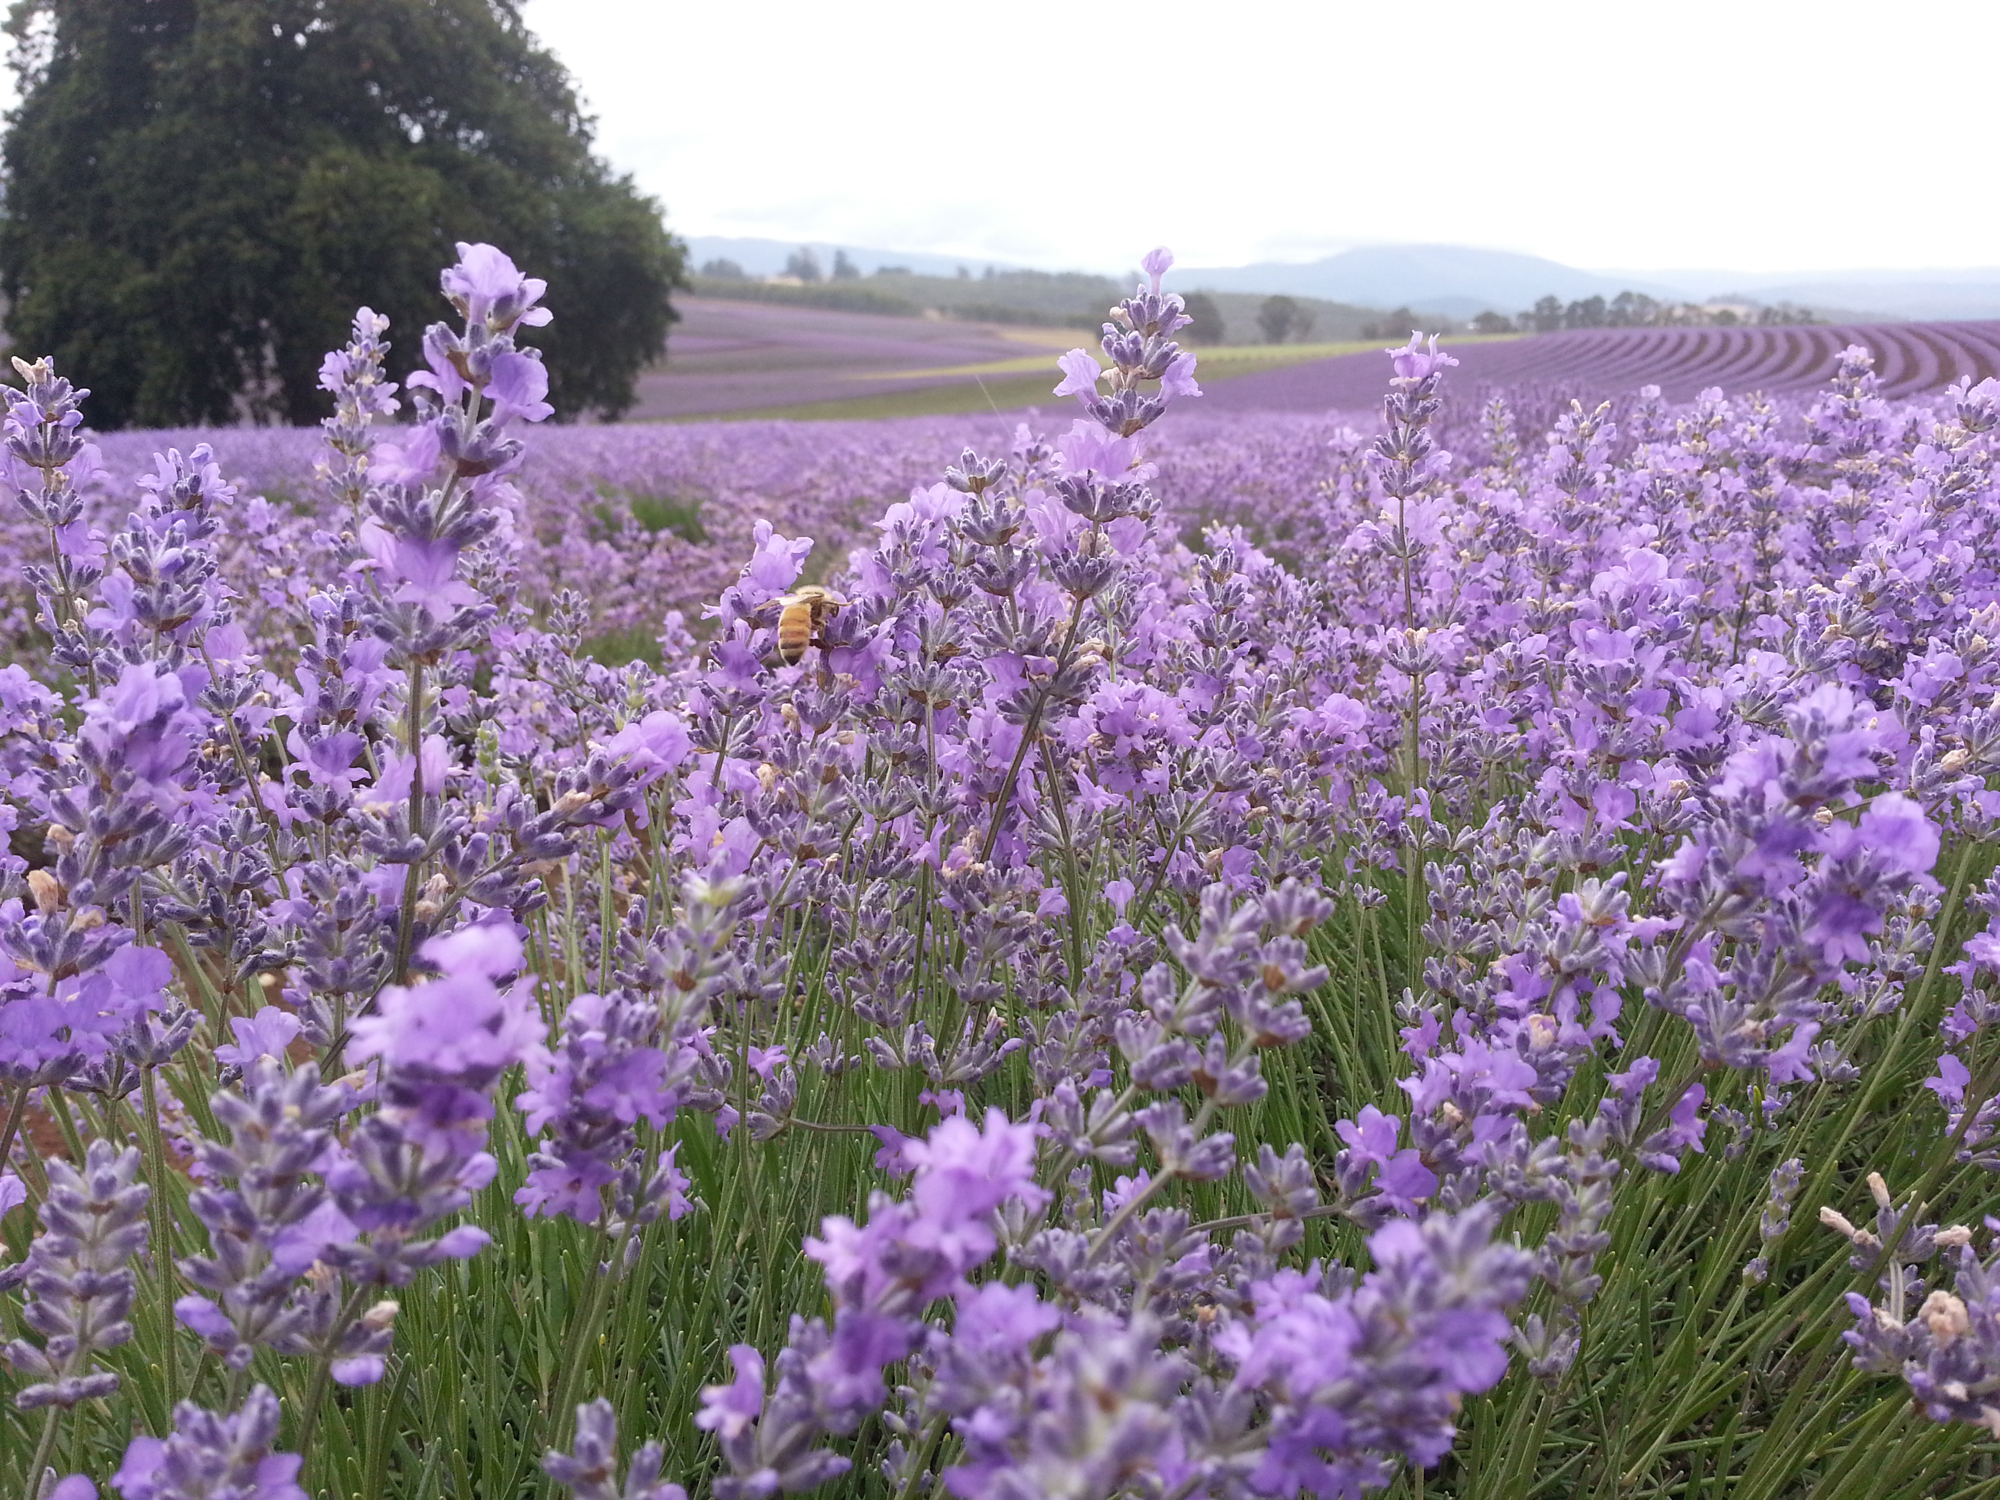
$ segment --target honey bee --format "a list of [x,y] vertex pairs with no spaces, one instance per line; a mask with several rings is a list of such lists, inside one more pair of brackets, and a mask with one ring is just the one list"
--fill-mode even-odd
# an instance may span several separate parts
[[816,639],[824,650],[823,628],[826,621],[848,602],[841,596],[823,587],[808,585],[779,600],[782,609],[777,627],[777,655],[786,666],[798,663]]

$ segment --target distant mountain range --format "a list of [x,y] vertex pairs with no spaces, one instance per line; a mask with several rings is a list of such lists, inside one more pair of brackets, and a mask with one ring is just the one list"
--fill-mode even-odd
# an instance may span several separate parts
[[[1753,273],[1718,270],[1586,270],[1528,254],[1446,245],[1360,246],[1308,263],[1262,263],[1244,266],[1177,268],[1173,283],[1182,290],[1294,295],[1378,310],[1404,306],[1419,312],[1466,319],[1486,309],[1512,316],[1550,294],[1566,302],[1629,290],[1665,300],[1703,302],[1739,296],[1764,303],[1791,301],[1841,318],[1972,319],[2000,317],[2000,268]],[[841,247],[864,275],[884,266],[905,267],[921,274],[954,276],[962,266],[971,276],[1021,267],[984,259],[811,243],[823,269],[830,270],[835,249]],[[717,258],[732,259],[753,277],[778,274],[801,243],[767,239],[696,236],[689,239],[694,267]]]
[[[1916,320],[1964,320],[2000,318],[2000,267],[1920,270],[1856,270],[1815,273],[1750,273],[1698,270],[1640,273],[1692,289],[1703,300],[1738,292],[1764,303],[1788,301],[1818,308],[1864,309],[1893,318]],[[1599,274],[1615,278],[1621,273],[1608,271]]]
[[1664,298],[1678,294],[1652,277],[1640,282],[1601,275],[1530,255],[1447,246],[1371,246],[1352,249],[1306,264],[1265,263],[1239,267],[1177,269],[1176,284],[1184,289],[1277,293],[1310,296],[1375,308],[1401,307],[1465,318],[1488,309],[1511,316],[1547,294],[1569,301],[1599,295],[1609,298],[1626,289]]
[[1703,302],[1740,296],[1764,303],[1787,301],[1843,314],[1915,319],[1974,319],[2000,316],[2000,268],[1929,271],[1838,271],[1819,273],[1746,273],[1723,270],[1585,270],[1537,256],[1465,246],[1362,246],[1306,264],[1271,263],[1231,268],[1189,268],[1181,273],[1183,287],[1308,295],[1373,307],[1405,305],[1419,311],[1466,317],[1488,309],[1512,316],[1548,294],[1569,301],[1630,290],[1665,300]]

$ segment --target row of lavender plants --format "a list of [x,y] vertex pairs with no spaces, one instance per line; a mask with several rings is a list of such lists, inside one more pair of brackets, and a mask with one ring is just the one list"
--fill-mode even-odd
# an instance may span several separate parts
[[[1379,431],[1289,423],[1150,448],[1156,421],[1200,392],[1159,251],[1091,355],[1061,361],[1082,418],[1054,442],[1026,429],[870,518],[854,509],[912,443],[756,428],[769,472],[826,463],[857,485],[815,540],[755,516],[700,619],[657,616],[680,588],[624,507],[572,575],[522,492],[547,377],[518,330],[548,321],[541,286],[491,246],[464,246],[406,390],[386,380],[387,325],[365,309],[322,372],[333,406],[316,475],[284,504],[239,492],[206,448],[164,453],[117,510],[77,392],[45,363],[21,363],[5,426],[25,593],[0,679],[6,902],[0,906],[0,1316],[12,1398],[0,1423],[0,1485],[44,1500],[499,1496],[736,1500],[819,1489],[908,1499],[1148,1496],[2000,1495],[2000,1291],[1994,1288],[2000,914],[1994,387],[1892,409],[1857,350],[1811,405],[1638,399],[1527,423],[1505,398],[1443,423],[1448,354],[1397,349]],[[561,583],[601,565],[660,656],[607,667],[586,649],[607,608]],[[825,584],[802,653],[775,649],[801,578]],[[579,463],[572,513],[606,498]]]
[[[489,500],[510,530],[514,596],[539,609],[565,587],[585,595],[591,618],[584,642],[600,660],[662,659],[657,638],[669,613],[696,636],[704,632],[703,613],[738,576],[761,519],[785,534],[815,537],[809,575],[822,581],[914,484],[931,482],[966,443],[1009,452],[1017,420],[952,417],[879,422],[654,424],[546,428]],[[208,445],[221,474],[243,497],[214,543],[216,562],[248,641],[265,659],[282,663],[296,654],[296,599],[340,585],[342,558],[313,539],[328,522],[322,434],[302,428],[118,432],[93,439],[95,459],[71,465],[71,482],[92,525],[114,530],[128,512],[130,476],[153,468],[156,453]],[[1223,518],[1281,538],[1291,531],[1290,512],[1315,509],[1331,442],[1357,448],[1367,415],[1203,414],[1197,409],[1177,419],[1148,451],[1168,526],[1196,547],[1205,524]],[[49,551],[45,530],[31,515],[13,507],[0,514],[0,636],[34,661],[37,600],[22,570]],[[1452,452],[1484,454],[1478,392],[1468,389],[1439,413]],[[1570,397],[1562,384],[1508,391],[1522,426],[1544,425]]]

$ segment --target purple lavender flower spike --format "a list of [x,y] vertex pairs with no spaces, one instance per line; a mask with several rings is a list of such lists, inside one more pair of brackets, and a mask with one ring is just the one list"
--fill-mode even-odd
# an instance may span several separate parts
[[[1197,357],[1174,342],[1170,336],[1189,322],[1181,297],[1161,290],[1161,280],[1174,258],[1163,247],[1147,254],[1143,265],[1150,281],[1111,309],[1113,321],[1104,323],[1101,345],[1109,367],[1103,369],[1085,350],[1071,350],[1058,361],[1065,377],[1054,394],[1076,396],[1088,418],[1119,438],[1129,438],[1159,419],[1173,400],[1202,394],[1193,376]],[[1147,396],[1141,389],[1143,382],[1158,382],[1156,393]],[[1110,394],[1099,394],[1100,380],[1108,382]]]
[[1433,333],[1426,342],[1421,335],[1413,332],[1406,346],[1386,351],[1392,356],[1393,380],[1398,386],[1417,385],[1429,380],[1446,369],[1458,367],[1459,362],[1455,357],[1439,352],[1437,345],[1438,336]]
[[28,1296],[21,1322],[44,1339],[40,1346],[20,1338],[0,1349],[0,1357],[30,1381],[15,1394],[15,1405],[24,1411],[50,1406],[68,1407],[116,1391],[120,1376],[96,1364],[95,1355],[130,1341],[135,1331],[127,1318],[138,1289],[129,1262],[147,1244],[149,1187],[138,1178],[140,1153],[131,1147],[120,1153],[108,1141],[92,1140],[82,1170],[56,1158],[45,1164],[51,1190],[39,1210],[45,1232],[32,1243],[22,1277]]
[[552,320],[550,311],[537,305],[548,286],[544,279],[522,276],[512,259],[490,244],[457,243],[459,262],[441,273],[440,283],[444,293],[470,322],[485,324],[495,332],[505,332],[515,326],[544,326]]
[[[177,1300],[174,1314],[232,1369],[245,1369],[259,1345],[288,1354],[311,1353],[325,1295],[302,1286],[299,1279],[334,1246],[353,1241],[356,1229],[328,1200],[328,1193],[312,1177],[334,1150],[334,1127],[358,1103],[354,1091],[344,1086],[321,1087],[317,1068],[309,1064],[289,1074],[277,1056],[263,1053],[242,1064],[240,1090],[213,1095],[210,1106],[231,1137],[228,1145],[202,1139],[196,1153],[205,1181],[190,1196],[189,1208],[209,1231],[210,1251],[180,1260],[180,1270],[200,1292]],[[362,1347],[383,1330],[357,1327],[357,1335],[342,1346],[347,1357],[362,1358],[375,1351]]]
[[184,1401],[174,1411],[174,1427],[167,1438],[134,1437],[111,1484],[125,1500],[206,1500],[223,1494],[239,1500],[307,1500],[306,1492],[296,1481],[302,1461],[298,1455],[272,1451],[278,1439],[280,1416],[278,1400],[264,1385],[254,1386],[236,1413],[220,1415]]
[[[1857,1227],[1831,1207],[1821,1207],[1820,1221],[1847,1239],[1855,1252],[1848,1258],[1854,1270],[1874,1272],[1879,1303],[1858,1292],[1846,1296],[1856,1326],[1843,1335],[1857,1368],[1875,1374],[1900,1376],[1908,1386],[1916,1405],[1935,1422],[1967,1422],[2000,1436],[2000,1319],[2000,1282],[1994,1277],[1999,1254],[1982,1261],[1972,1247],[1973,1231],[1964,1225],[1942,1228],[1934,1223],[1904,1225],[1905,1218],[1923,1205],[1909,1204],[1898,1210],[1880,1174],[1869,1174],[1868,1184],[1877,1206],[1873,1230]],[[1956,1264],[1953,1290],[1928,1285],[1925,1266],[1941,1253]]]
[[355,1022],[353,1051],[356,1057],[381,1059],[380,1109],[355,1127],[344,1154],[323,1173],[334,1204],[359,1233],[354,1243],[328,1247],[327,1260],[352,1281],[400,1287],[439,1258],[469,1258],[489,1241],[486,1231],[467,1224],[431,1240],[417,1237],[439,1220],[460,1211],[493,1177],[497,1164],[483,1148],[493,1111],[490,1090],[507,1068],[539,1051],[543,1028],[528,976],[503,987],[495,982],[519,972],[523,952],[520,939],[507,926],[470,927],[426,944],[421,956],[442,970],[441,978],[415,987],[391,986],[383,991],[375,1014]]
[[[635,982],[608,995],[584,994],[571,1002],[552,1048],[530,1050],[525,1059],[529,1088],[515,1098],[531,1136],[549,1133],[531,1156],[527,1181],[513,1196],[529,1216],[559,1214],[594,1223],[604,1212],[606,1191],[639,1170],[639,1121],[658,1131],[673,1121],[681,1105],[700,1093],[708,1003],[726,977],[722,955],[734,926],[731,891],[693,876],[684,887],[684,916],[651,936],[643,971],[636,968],[626,977]],[[661,1154],[649,1182],[642,1222],[680,1217],[691,1209],[686,1180],[674,1162],[678,1143]],[[669,755],[684,752],[684,737],[676,724],[654,726],[652,742]],[[663,1006],[651,989],[655,967],[673,972],[674,1001]],[[636,905],[627,928],[637,948],[648,910]],[[653,754],[640,747],[633,759]]]
[[685,1492],[680,1485],[659,1480],[663,1449],[657,1442],[645,1444],[634,1453],[622,1484],[618,1478],[616,1417],[610,1402],[600,1399],[576,1408],[576,1432],[570,1455],[550,1451],[541,1462],[550,1479],[570,1490],[575,1500],[685,1500]]
[[705,1387],[702,1393],[702,1409],[695,1418],[696,1427],[715,1432],[724,1443],[736,1439],[759,1418],[764,1404],[764,1359],[753,1346],[738,1343],[729,1350],[735,1377],[729,1385]]
[[698,1424],[719,1434],[730,1473],[716,1482],[717,1495],[737,1498],[807,1488],[846,1470],[848,1461],[819,1445],[826,1435],[850,1432],[886,1398],[882,1371],[915,1349],[931,1302],[969,1290],[965,1276],[996,1250],[995,1213],[1008,1202],[1038,1209],[1049,1195],[1033,1182],[1036,1127],[1011,1122],[995,1108],[980,1127],[963,1117],[947,1118],[922,1141],[905,1141],[901,1147],[916,1171],[909,1198],[901,1203],[876,1193],[865,1226],[840,1216],[825,1219],[820,1236],[807,1241],[807,1254],[824,1267],[835,1314],[833,1325],[794,1317],[789,1341],[779,1357],[777,1389],[764,1399],[762,1362],[754,1350],[741,1346],[733,1352],[737,1375],[732,1386],[706,1388]]

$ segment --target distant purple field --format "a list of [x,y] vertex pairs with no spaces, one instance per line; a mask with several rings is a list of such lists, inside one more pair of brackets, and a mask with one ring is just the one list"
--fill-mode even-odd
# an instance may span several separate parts
[[[1737,328],[1646,328],[1573,331],[1452,347],[1461,364],[1451,383],[1461,400],[1480,388],[1560,387],[1566,395],[1603,399],[1658,384],[1669,401],[1686,401],[1707,387],[1776,394],[1818,387],[1831,375],[1839,350],[1853,343],[1872,349],[1885,395],[1895,399],[2000,372],[2000,322]],[[807,405],[973,382],[968,374],[910,380],[908,372],[1020,359],[1046,348],[1054,386],[1055,336],[965,323],[705,298],[684,298],[664,366],[642,377],[633,419],[682,419]],[[1371,351],[1206,381],[1205,411],[1371,412],[1383,396],[1384,359]],[[1003,408],[1021,402],[1023,380],[1016,375],[994,389]]]
[[862,397],[924,385],[970,383],[970,376],[931,378],[918,382],[896,377],[906,372],[1012,359],[1037,352],[1032,337],[1008,337],[987,325],[688,296],[676,302],[682,318],[672,331],[666,364],[640,378],[638,401],[629,416],[638,419],[677,418]]
[[[1840,350],[1857,343],[1873,351],[1885,396],[1898,399],[1951,384],[1964,375],[1979,380],[2000,372],[2000,322],[1730,328],[1626,328],[1542,334],[1504,342],[1465,344],[1452,349],[1461,364],[1450,384],[1461,395],[1473,387],[1561,386],[1579,397],[1610,397],[1657,384],[1669,401],[1686,401],[1712,385],[1733,394],[1755,390],[1776,394],[1818,387],[1831,377]],[[1384,360],[1378,354],[1364,353],[1250,374],[1212,385],[1204,398],[1205,411],[1355,411],[1373,408],[1382,398]]]

